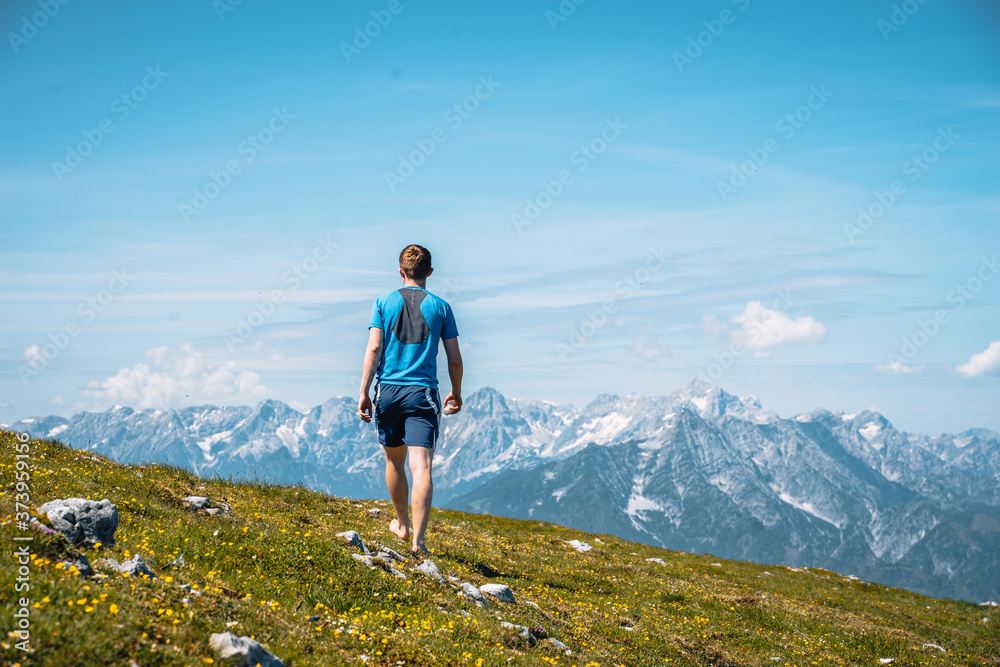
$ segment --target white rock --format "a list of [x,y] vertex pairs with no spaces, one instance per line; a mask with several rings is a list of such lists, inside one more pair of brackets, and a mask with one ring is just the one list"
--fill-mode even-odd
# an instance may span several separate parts
[[53,528],[67,537],[72,544],[83,542],[90,544],[100,543],[105,548],[115,545],[114,534],[119,525],[119,514],[116,506],[107,499],[96,501],[80,498],[50,500],[39,507],[39,513],[48,518]]
[[660,564],[665,566],[667,564],[660,558],[646,558],[648,559],[644,559],[648,562],[652,562]]
[[590,551],[593,547],[587,543],[576,540],[570,540],[566,542],[571,545],[576,550],[579,552],[585,552]]
[[415,567],[416,570],[423,573],[430,578],[434,579],[440,583],[444,583],[444,580],[440,572],[434,563],[429,560],[425,560]]
[[500,625],[505,628],[517,631],[519,635],[533,645],[538,639],[533,635],[528,627],[514,624],[505,621],[501,621]]
[[344,537],[349,544],[358,548],[365,554],[369,554],[370,553],[368,549],[364,544],[359,534],[353,530],[349,530],[336,534],[340,537]]
[[209,503],[209,498],[202,496],[189,496],[182,499],[182,500],[190,509],[199,510],[207,507]]
[[285,663],[270,652],[258,642],[248,637],[238,637],[229,632],[212,634],[209,642],[210,646],[224,663],[233,667],[253,667],[257,665],[261,667],[285,667]]
[[480,590],[472,584],[467,582],[461,583],[462,594],[471,599],[477,604],[485,609],[489,609],[489,605]]
[[501,602],[510,603],[515,603],[515,598],[512,591],[509,586],[502,584],[485,584],[478,589],[484,594],[490,595]]

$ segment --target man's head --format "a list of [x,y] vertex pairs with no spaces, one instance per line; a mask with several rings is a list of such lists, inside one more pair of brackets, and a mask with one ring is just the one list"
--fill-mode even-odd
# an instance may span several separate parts
[[399,256],[399,268],[404,277],[415,282],[420,282],[425,281],[428,275],[432,272],[431,259],[431,253],[425,248],[419,245],[412,244],[403,249]]

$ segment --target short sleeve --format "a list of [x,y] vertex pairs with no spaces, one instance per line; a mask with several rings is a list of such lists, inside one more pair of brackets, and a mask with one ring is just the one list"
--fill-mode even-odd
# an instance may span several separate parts
[[380,300],[376,299],[373,305],[371,318],[369,328],[377,328],[385,330],[382,311],[380,305]]
[[442,330],[441,339],[446,340],[457,337],[459,334],[455,318],[451,306],[445,302],[445,313]]

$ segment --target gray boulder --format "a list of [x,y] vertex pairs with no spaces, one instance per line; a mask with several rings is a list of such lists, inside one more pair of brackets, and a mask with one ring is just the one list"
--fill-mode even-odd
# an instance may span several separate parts
[[505,628],[514,630],[524,639],[530,644],[534,645],[537,641],[537,638],[533,635],[528,627],[514,624],[503,621],[499,624]]
[[414,568],[416,570],[437,581],[444,584],[444,580],[439,570],[433,562],[429,560],[425,560]]
[[261,667],[285,667],[285,662],[278,658],[257,641],[245,636],[240,637],[228,632],[211,634],[209,645],[216,653],[222,665],[229,667],[253,667],[257,665]]
[[133,558],[120,564],[114,558],[105,558],[95,562],[95,565],[108,567],[124,574],[140,577],[144,574],[151,578],[156,578],[156,576],[145,563],[140,555],[136,554]]
[[462,594],[463,594],[471,599],[477,604],[485,609],[489,609],[489,605],[479,588],[468,582],[461,583]]
[[368,554],[370,553],[368,549],[364,544],[359,534],[353,530],[348,530],[348,531],[337,533],[337,536],[342,537],[351,545],[360,549],[363,554]]
[[68,567],[66,568],[72,567],[76,569],[81,577],[91,577],[94,573],[87,557],[85,554],[76,554],[74,558],[61,561]]
[[515,603],[515,598],[512,591],[509,586],[502,584],[486,584],[478,588],[482,593],[496,598],[498,601],[508,603]]
[[47,517],[53,528],[63,534],[74,544],[86,543],[90,545],[100,543],[104,548],[115,545],[114,534],[119,525],[119,515],[116,506],[106,499],[95,501],[79,498],[50,500],[39,508],[39,513]]
[[199,496],[189,496],[182,499],[183,502],[190,508],[196,511],[205,508],[209,507],[209,500],[207,497]]

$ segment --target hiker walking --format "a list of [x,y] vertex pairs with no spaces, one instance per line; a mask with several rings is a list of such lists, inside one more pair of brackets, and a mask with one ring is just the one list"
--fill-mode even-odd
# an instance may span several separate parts
[[[433,495],[432,470],[433,451],[440,429],[441,400],[438,391],[436,364],[439,341],[443,341],[452,389],[443,402],[446,415],[459,411],[462,405],[461,388],[463,368],[454,313],[446,301],[426,290],[426,280],[433,272],[430,252],[420,245],[409,245],[399,255],[399,272],[404,287],[379,296],[374,302],[369,329],[369,340],[364,360],[358,414],[364,422],[376,421],[379,441],[386,454],[386,483],[397,516],[390,524],[390,530],[403,540],[412,539],[412,553],[426,552],[425,535]],[[413,485],[412,498],[413,520],[411,525],[407,504],[408,488],[404,465],[408,456]],[[375,380],[374,403],[369,397],[369,388]]]

